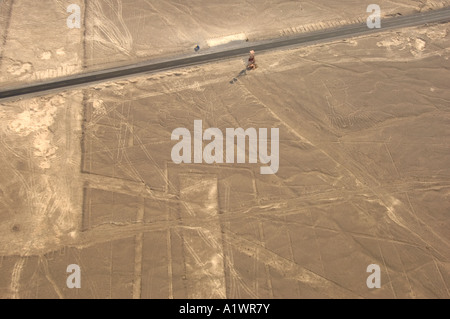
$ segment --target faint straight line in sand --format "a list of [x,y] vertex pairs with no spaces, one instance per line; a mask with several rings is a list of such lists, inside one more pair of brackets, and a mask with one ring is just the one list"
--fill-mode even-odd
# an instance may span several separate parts
[[322,276],[306,268],[299,265],[291,260],[279,255],[267,248],[262,247],[261,243],[243,237],[231,231],[230,230],[229,243],[239,251],[242,253],[251,257],[251,251],[256,248],[260,250],[262,256],[267,265],[284,274],[285,278],[290,280],[301,281],[309,286],[319,288],[324,290],[328,296],[345,296],[349,298],[363,297],[356,292],[353,291],[332,280]]
[[[437,263],[436,259],[434,255],[430,253],[430,255],[433,261],[444,287],[445,287],[448,296],[450,296],[450,293],[447,285],[439,268],[437,264]],[[410,200],[410,198],[408,192],[405,192],[406,197],[413,213],[417,223],[419,227],[423,229],[421,222],[421,220],[419,219],[417,214]]]
[[257,201],[258,199],[258,192],[257,188],[256,179],[254,171],[251,171],[252,179],[252,183],[254,195],[254,200]]
[[[239,298],[239,291],[237,288],[236,279],[237,281],[236,276],[233,275],[234,259],[233,251],[231,245],[230,246],[226,240],[227,233],[224,233],[223,238],[223,242],[228,244],[223,246],[226,250],[227,254],[226,253],[227,258],[223,260],[225,260],[225,266],[229,269],[230,287],[227,291],[227,296],[230,298]],[[228,225],[228,228],[230,228],[230,225]]]
[[[389,268],[388,268],[380,245],[380,241],[382,242],[385,240],[377,235],[374,236],[376,237],[372,239],[375,240],[378,246],[381,258],[388,277],[389,283],[391,289],[395,299],[399,299],[398,298],[395,292],[394,288],[392,284],[392,280],[389,274]],[[359,207],[352,203],[351,205],[357,210],[359,209]],[[364,212],[369,215],[369,211],[366,209],[364,209]],[[349,234],[352,239],[354,235],[350,234]],[[341,232],[344,233],[346,232]]]
[[[109,285],[109,299],[112,299],[112,286],[113,268],[113,242],[111,241],[109,242],[110,250],[110,264]],[[111,218],[113,217],[111,213]]]
[[321,265],[322,271],[322,275],[325,276],[326,274],[324,265],[321,251],[319,243],[316,229],[316,225],[314,223],[313,217],[311,212],[312,211],[308,210],[310,217],[311,222],[311,226],[314,232],[315,241],[317,248]]
[[145,234],[141,233],[135,236],[135,265],[134,270],[133,291],[133,299],[141,299],[142,274],[142,261],[143,241],[144,235]]
[[173,290],[173,271],[172,262],[173,264],[172,255],[172,251],[171,247],[172,243],[171,238],[171,228],[169,227],[167,231],[167,249],[168,263],[168,267],[169,287],[169,299],[174,299]]
[[386,143],[384,143],[384,145],[389,156],[394,167],[398,177],[400,178],[401,177],[398,170],[396,165],[394,161],[390,151]]
[[381,258],[383,262],[384,267],[385,267],[389,282],[390,287],[393,293],[395,299],[399,299],[398,298],[395,292],[394,288],[392,284],[392,280],[389,274],[389,270],[388,268],[384,257],[382,251],[380,244],[381,239],[379,239],[377,243],[378,243],[378,246],[380,253]]
[[[165,188],[164,192],[167,196],[169,193],[169,185],[168,180],[169,182],[169,176],[168,161],[165,161],[165,181],[164,188]],[[169,218],[169,215],[168,216]]]
[[439,274],[442,282],[447,292],[447,294],[450,298],[450,294],[449,289],[445,281],[441,271],[440,270],[435,257],[433,256],[432,258],[435,266],[437,270],[437,271]]
[[48,266],[48,262],[46,258],[45,257],[41,257],[40,260],[42,263],[44,270],[46,279],[48,280],[54,289],[59,298],[60,299],[64,299],[64,297],[56,282],[53,279],[50,274],[50,272]]
[[84,71],[87,67],[87,50],[86,46],[87,30],[87,25],[88,17],[87,19],[88,9],[88,1],[86,0],[84,0],[84,10],[83,15],[84,19],[83,32],[83,64],[82,68]]
[[[197,174],[199,175],[183,175],[179,176],[180,182],[178,188],[181,203],[186,203],[180,211],[181,218],[184,230],[184,247],[186,256],[185,265],[187,270],[186,275],[189,286],[188,294],[189,298],[199,299],[209,298],[226,299],[226,281],[224,261],[224,250],[219,212],[218,193],[218,181],[216,175]],[[207,218],[210,218],[209,222],[198,227],[198,223]],[[206,193],[206,198],[197,198],[201,193]]]
[[98,175],[94,173],[82,173],[81,176],[83,182],[87,183],[90,189],[97,189],[116,193],[125,194],[132,196],[139,196],[145,198],[151,199],[157,201],[163,201],[172,202],[176,201],[176,197],[167,193],[167,192],[153,190],[143,183],[125,179],[106,176],[102,175]]
[[[168,226],[167,229],[167,251],[168,263],[168,267],[167,272],[168,270],[169,286],[169,299],[174,299],[173,288],[173,269],[172,246],[172,240],[171,236],[172,234],[172,230],[170,226]],[[167,196],[169,193],[169,174],[168,163],[166,160],[165,165],[165,184],[164,186],[165,190],[164,192]],[[166,218],[167,224],[170,225],[170,209],[167,209],[167,213]]]
[[[141,299],[142,289],[142,269],[143,251],[143,247],[144,233],[138,233],[135,238],[135,258],[134,269],[133,292],[133,299]],[[140,201],[140,205],[138,209],[137,216],[137,223],[144,223],[145,205],[145,200],[141,196]]]
[[[289,246],[289,252],[291,256],[290,256],[293,262],[296,263],[294,255],[292,240],[290,233],[289,228],[285,226],[286,229],[285,230],[287,234],[288,238]],[[298,281],[296,285],[297,298],[300,298],[300,289]],[[288,225],[288,223],[286,219],[286,216],[284,216],[284,224],[287,225]]]
[[[273,288],[270,274],[270,270],[268,264],[266,263],[264,263],[266,275],[267,284],[269,289],[270,295],[270,299],[273,299],[274,297]],[[265,249],[266,249],[264,232],[263,225],[261,221],[260,222],[259,220],[258,225],[261,241],[261,246]]]
[[413,212],[416,222],[418,226],[418,227],[423,229],[423,228],[420,223],[420,221],[411,202],[410,199],[408,192],[406,190],[405,195],[408,201],[410,208],[411,206],[411,211]]
[[[403,261],[399,252],[396,245],[394,243],[393,246],[397,256],[398,256],[401,265],[402,271],[403,273],[406,278],[411,294],[411,297],[414,298],[415,298],[415,294],[409,278],[406,272],[406,270]],[[391,235],[392,237],[392,233],[390,230],[389,232]]]
[[266,109],[270,114],[290,131],[293,135],[297,136],[302,143],[315,147],[315,145],[309,140],[298,132],[291,126],[273,111],[268,105],[264,103],[254,94],[246,87],[244,85],[240,86],[240,88],[249,95],[256,99],[256,101]]
[[20,280],[26,258],[24,257],[19,257],[19,260],[15,263],[11,276],[11,281],[10,288],[12,296],[10,297],[13,299],[20,299],[19,291],[20,289]]
[[[379,200],[380,204],[386,208],[388,218],[401,227],[407,230],[412,234],[431,247],[437,252],[439,252],[430,242],[429,235],[426,240],[421,236],[431,234],[431,236],[436,238],[442,243],[448,247],[447,240],[430,229],[430,232],[421,235],[411,229],[408,225],[408,221],[401,218],[389,204],[392,200],[386,192],[382,192],[369,185],[376,183],[376,179],[369,173],[365,171],[355,161],[350,158],[341,159],[344,155],[335,150],[333,151],[338,155],[336,160],[329,152],[331,151],[315,145],[311,140],[303,136],[272,110],[268,105],[264,103],[243,84],[239,87],[246,92],[265,108],[293,134],[298,137],[304,143],[317,148],[325,155],[338,165],[343,167],[354,179],[357,184],[365,185]],[[338,159],[348,161],[344,164],[340,163]],[[367,182],[362,184],[361,180]],[[447,251],[447,247],[445,247],[443,250]],[[356,173],[352,172],[356,169]],[[342,69],[346,69],[341,67],[340,67]]]
[[255,257],[253,260],[254,267],[255,271],[255,278],[256,276],[255,285],[255,292],[257,297],[260,298],[260,288],[259,281],[256,279],[259,277],[259,273],[258,260],[260,259],[259,255],[259,251],[257,248],[255,252]]

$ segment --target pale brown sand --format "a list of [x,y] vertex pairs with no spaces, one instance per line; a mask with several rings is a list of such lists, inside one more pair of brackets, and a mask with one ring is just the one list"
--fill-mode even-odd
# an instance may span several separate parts
[[[0,256],[0,295],[5,298],[81,298],[211,298],[303,298],[322,297],[345,298],[449,298],[450,271],[449,262],[449,142],[450,133],[448,76],[449,24],[424,28],[412,28],[312,47],[257,55],[259,68],[229,83],[245,66],[240,59],[107,83],[79,91],[1,104],[1,117]],[[276,127],[280,128],[280,169],[277,175],[261,176],[258,165],[174,165],[170,158],[172,130],[179,127],[192,128],[195,119],[202,119],[206,127]],[[82,267],[83,288],[71,291],[65,287],[67,265],[74,263]],[[382,289],[368,290],[366,267],[376,263],[382,268]]]

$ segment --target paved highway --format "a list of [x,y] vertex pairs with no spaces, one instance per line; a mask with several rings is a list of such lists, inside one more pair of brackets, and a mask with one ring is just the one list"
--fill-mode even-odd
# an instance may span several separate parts
[[369,29],[366,24],[354,24],[331,29],[322,30],[309,33],[257,42],[245,42],[233,47],[227,46],[207,50],[203,53],[182,56],[169,59],[154,60],[142,63],[116,68],[108,69],[96,72],[85,73],[64,78],[59,78],[48,81],[0,91],[0,99],[19,97],[25,95],[47,93],[64,89],[89,85],[99,82],[145,73],[152,73],[228,59],[246,55],[250,49],[260,52],[278,49],[282,49],[333,41],[340,39],[400,28],[436,23],[450,22],[450,7],[412,15],[383,19],[381,23],[381,29]]

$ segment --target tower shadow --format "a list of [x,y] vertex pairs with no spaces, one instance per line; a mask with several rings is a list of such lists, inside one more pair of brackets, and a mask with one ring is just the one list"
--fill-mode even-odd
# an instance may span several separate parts
[[239,80],[237,79],[243,76],[247,75],[247,69],[243,69],[239,74],[230,81],[230,84],[233,84]]

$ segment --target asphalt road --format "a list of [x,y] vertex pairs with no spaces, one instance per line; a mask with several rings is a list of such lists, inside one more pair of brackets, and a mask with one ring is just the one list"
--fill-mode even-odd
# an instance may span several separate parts
[[163,60],[154,60],[142,63],[121,67],[67,77],[54,79],[50,81],[0,91],[0,99],[19,97],[24,95],[46,93],[58,90],[89,85],[99,82],[145,73],[152,73],[201,64],[247,55],[249,50],[253,49],[258,52],[310,45],[320,43],[334,41],[340,39],[379,32],[399,28],[429,24],[450,22],[450,7],[435,10],[424,13],[383,19],[381,23],[381,29],[369,29],[366,24],[355,24],[288,37],[279,38],[257,42],[244,42],[235,47],[226,46],[208,50],[203,53],[189,55]]

